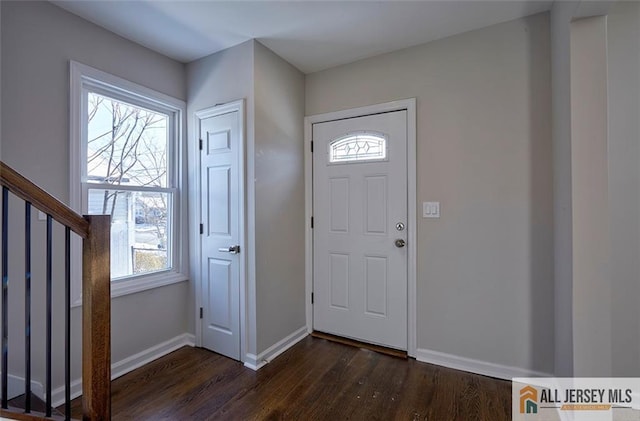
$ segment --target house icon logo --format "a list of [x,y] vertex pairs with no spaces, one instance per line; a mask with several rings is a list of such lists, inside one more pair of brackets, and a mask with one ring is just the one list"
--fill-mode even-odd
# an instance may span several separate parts
[[533,387],[528,385],[520,389],[520,413],[525,414],[537,414],[538,410],[538,391]]

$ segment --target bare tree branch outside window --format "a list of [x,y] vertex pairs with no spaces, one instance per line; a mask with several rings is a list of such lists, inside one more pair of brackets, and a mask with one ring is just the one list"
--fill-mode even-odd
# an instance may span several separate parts
[[[112,233],[115,225],[120,222],[118,212],[131,200],[135,215],[125,215],[129,222],[134,221],[135,229],[135,243],[130,245],[133,255],[132,273],[164,269],[167,264],[167,219],[170,194],[163,192],[154,192],[144,188],[167,188],[169,179],[167,162],[169,119],[167,115],[139,107],[93,93],[88,93],[87,130],[87,182],[102,185],[102,198],[98,207],[95,199],[98,189],[91,190],[93,212],[112,215]],[[136,254],[135,250],[155,249],[165,251],[163,261],[152,262],[143,267],[135,268]],[[118,189],[118,186],[129,186],[144,187],[138,192],[133,189]],[[104,188],[105,184],[114,188]]]

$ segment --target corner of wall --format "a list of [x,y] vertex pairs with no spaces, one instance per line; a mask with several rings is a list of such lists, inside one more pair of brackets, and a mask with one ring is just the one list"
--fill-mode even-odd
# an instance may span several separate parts
[[571,118],[571,187],[573,238],[573,359],[574,375],[583,377],[612,376],[612,315],[610,257],[610,242],[608,190],[608,108],[607,73],[606,16],[577,19],[571,23]]
[[573,295],[573,270],[572,259],[573,251],[571,164],[571,145],[570,46],[570,23],[580,1],[554,2],[551,12],[552,89],[552,124],[554,201],[554,276],[555,280],[554,303],[555,311],[554,336],[555,346],[554,371],[556,375],[571,376],[573,372],[573,313],[572,309]]
[[255,278],[256,348],[252,355],[263,355],[272,344],[280,341],[293,330],[305,324],[304,307],[304,232],[301,228],[304,223],[304,183],[303,148],[304,86],[302,73],[292,65],[259,42],[253,41],[254,59],[254,126],[253,150],[248,149],[247,161],[249,172],[247,193],[254,209],[253,224],[255,255],[253,259]]

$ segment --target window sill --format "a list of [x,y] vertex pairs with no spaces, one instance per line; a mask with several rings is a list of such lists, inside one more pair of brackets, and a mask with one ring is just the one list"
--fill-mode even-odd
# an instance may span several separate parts
[[[177,283],[188,280],[187,276],[183,274],[169,271],[140,276],[130,279],[125,279],[113,281],[111,283],[111,298],[114,298],[148,290]],[[78,307],[82,305],[82,297],[72,303],[72,307]]]

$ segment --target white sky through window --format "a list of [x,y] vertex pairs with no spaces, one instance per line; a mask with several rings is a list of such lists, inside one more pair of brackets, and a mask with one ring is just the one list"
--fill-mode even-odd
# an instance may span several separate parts
[[88,96],[87,118],[87,172],[88,182],[159,187],[168,187],[167,161],[168,129],[169,116],[128,104],[90,92]]

